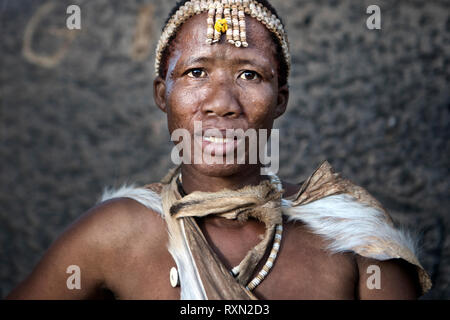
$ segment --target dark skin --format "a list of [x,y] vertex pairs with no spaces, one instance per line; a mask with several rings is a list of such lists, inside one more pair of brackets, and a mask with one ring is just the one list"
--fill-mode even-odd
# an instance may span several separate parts
[[[28,278],[9,294],[8,299],[87,299],[113,297],[120,299],[179,299],[181,288],[171,288],[169,281],[169,269],[176,265],[167,249],[168,239],[164,221],[159,215],[133,200],[121,198],[108,201],[89,210],[53,244]],[[288,98],[288,86],[279,86],[275,50],[270,34],[264,26],[252,18],[247,18],[249,48],[242,49],[222,42],[211,46],[204,43],[206,32],[206,19],[203,13],[188,20],[177,34],[168,61],[168,71],[165,78],[157,78],[154,83],[156,104],[167,114],[169,131],[182,127],[192,131],[193,120],[203,121],[212,127],[271,129],[275,119],[284,113]],[[313,234],[301,223],[285,223],[279,256],[267,278],[253,291],[260,299],[415,299],[419,293],[417,277],[412,266],[402,260],[376,261],[350,253],[330,255],[325,249],[326,245],[320,237]],[[230,268],[238,264],[250,249],[259,242],[264,231],[264,224],[251,219],[243,223],[215,217],[208,217],[197,220],[208,241],[226,266]],[[245,185],[254,185],[266,178],[259,175],[259,165],[183,165],[183,186],[186,192],[200,191],[216,191],[224,188],[237,189]],[[70,265],[78,265],[81,270],[81,290],[69,290],[66,285],[67,275],[66,268]],[[367,288],[367,266],[377,264],[381,271],[381,290]],[[284,197],[296,194],[300,186],[283,182]],[[202,59],[194,63],[186,61],[192,57]]]

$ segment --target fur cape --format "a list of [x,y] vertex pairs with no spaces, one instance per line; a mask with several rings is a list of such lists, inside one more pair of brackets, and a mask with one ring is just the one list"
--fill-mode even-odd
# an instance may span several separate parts
[[[396,227],[386,211],[367,191],[334,172],[328,162],[324,162],[302,185],[298,193],[292,197],[281,199],[281,205],[282,215],[286,217],[291,221],[300,221],[309,227],[312,232],[327,240],[328,245],[327,250],[332,253],[353,252],[362,256],[382,261],[392,259],[403,259],[415,266],[423,294],[431,288],[431,282],[429,276],[419,262],[417,257],[418,253],[417,241],[407,230]],[[117,190],[106,190],[100,201],[104,201],[114,198],[124,197],[133,199],[150,209],[162,215],[168,224],[169,240],[168,248],[176,263],[180,274],[182,299],[208,299],[206,293],[188,245],[170,232],[171,228],[170,223],[164,214],[161,190],[170,182],[166,179],[160,184],[148,185],[144,187],[124,186]],[[185,226],[181,224],[182,234]]]

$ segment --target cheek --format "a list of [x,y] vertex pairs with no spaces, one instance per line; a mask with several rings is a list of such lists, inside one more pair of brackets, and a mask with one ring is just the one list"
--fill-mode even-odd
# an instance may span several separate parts
[[168,110],[167,114],[170,132],[178,128],[188,128],[193,127],[193,122],[200,106],[199,102],[204,94],[203,90],[193,90],[183,85],[175,83],[172,83],[168,88],[166,95],[166,100],[168,103]]
[[263,126],[268,123],[272,123],[274,119],[274,113],[276,105],[277,100],[276,89],[272,83],[268,83],[264,84],[260,84],[253,87],[247,87],[245,91],[241,96],[241,102],[247,115],[249,122],[254,124],[256,126]]

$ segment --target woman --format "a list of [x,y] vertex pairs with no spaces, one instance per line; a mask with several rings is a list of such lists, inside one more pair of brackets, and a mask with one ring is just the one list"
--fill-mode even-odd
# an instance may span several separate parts
[[[201,151],[200,161],[185,161],[158,183],[141,188],[124,188],[104,195],[104,201],[87,212],[54,243],[29,277],[9,295],[9,299],[83,299],[113,297],[121,299],[413,299],[430,288],[429,278],[417,260],[411,240],[402,232],[394,228],[391,220],[380,204],[363,189],[334,173],[326,161],[302,184],[291,184],[280,180],[273,174],[260,175],[263,161],[250,162],[252,140],[245,145],[244,161],[221,161],[247,138],[226,138],[229,131],[271,131],[274,120],[285,112],[289,96],[288,79],[290,61],[287,37],[276,12],[267,1],[194,1],[178,3],[169,16],[157,49],[154,94],[156,105],[166,113],[170,134],[183,129],[191,147],[183,150],[182,158],[194,158],[195,148]],[[66,272],[70,266],[77,266],[79,283],[72,283],[73,277]],[[196,132],[195,123],[201,123],[202,129]],[[259,135],[256,142],[261,150],[261,139]],[[205,161],[211,155],[216,161]],[[206,132],[215,129],[215,136]]]

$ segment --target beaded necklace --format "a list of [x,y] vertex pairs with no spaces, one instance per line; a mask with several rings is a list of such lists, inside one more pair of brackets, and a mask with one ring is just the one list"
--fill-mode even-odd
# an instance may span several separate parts
[[[258,274],[247,284],[246,289],[252,291],[264,280],[272,268],[277,257],[281,242],[282,238],[283,227],[281,222],[281,224],[276,225],[276,230],[274,236],[272,248],[269,256],[266,262]],[[182,186],[182,178],[181,173],[177,177],[176,181],[180,195],[183,197],[187,195]],[[281,190],[281,182],[279,178],[275,175],[270,175],[271,184],[272,183],[276,184],[278,189]],[[230,272],[234,277],[238,276],[240,272],[240,265],[236,265]],[[173,272],[171,269],[171,281],[172,283]]]

